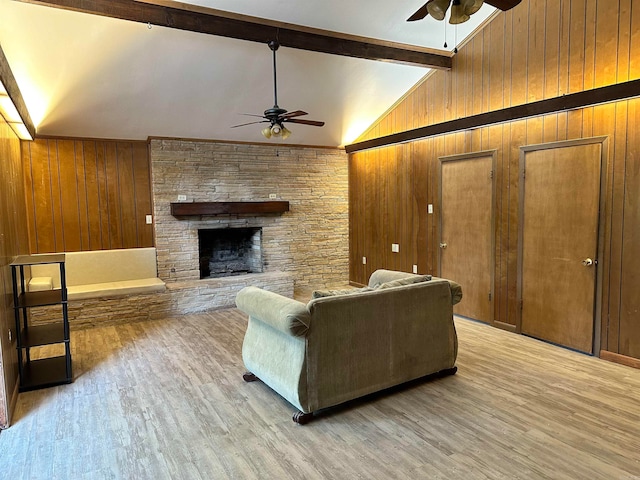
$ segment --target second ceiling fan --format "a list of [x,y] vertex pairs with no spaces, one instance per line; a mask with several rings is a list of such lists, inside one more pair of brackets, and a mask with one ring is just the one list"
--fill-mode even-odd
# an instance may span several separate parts
[[509,10],[519,4],[523,0],[429,0],[406,21],[415,21],[424,19],[429,14],[437,20],[444,20],[447,10],[451,4],[451,14],[449,23],[456,24],[462,23],[468,20],[473,13],[477,12],[484,3],[488,4],[503,11]]
[[280,46],[277,40],[268,41],[268,45],[273,54],[273,68],[274,90],[274,106],[264,111],[263,115],[244,114],[252,116],[263,118],[263,120],[251,122],[233,126],[232,128],[261,123],[267,123],[271,124],[261,131],[262,135],[267,138],[276,137],[282,137],[284,140],[292,134],[284,125],[284,123],[294,123],[321,127],[325,123],[320,121],[301,119],[297,117],[306,115],[309,113],[299,110],[290,112],[278,106],[277,93],[277,81],[276,52]]

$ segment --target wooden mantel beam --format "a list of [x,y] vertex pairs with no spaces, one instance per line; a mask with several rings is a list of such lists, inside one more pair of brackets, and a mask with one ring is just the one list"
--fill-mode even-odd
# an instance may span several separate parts
[[305,50],[365,59],[383,61],[441,69],[450,69],[452,65],[452,57],[446,52],[410,45],[350,35],[280,22],[213,9],[169,0],[47,0],[18,0],[22,2],[52,7],[79,12],[144,23],[195,32],[257,42],[265,44],[269,41],[277,38],[282,46]]

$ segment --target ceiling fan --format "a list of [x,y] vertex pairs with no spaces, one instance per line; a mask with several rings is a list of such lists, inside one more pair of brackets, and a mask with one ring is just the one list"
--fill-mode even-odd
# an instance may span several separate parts
[[424,19],[429,14],[437,20],[444,20],[447,10],[451,4],[451,13],[449,23],[456,24],[466,22],[472,14],[478,11],[484,2],[497,8],[504,11],[508,10],[519,4],[522,0],[429,0],[406,21],[415,21]]
[[263,115],[244,114],[247,115],[263,118],[263,120],[251,122],[233,126],[232,128],[261,123],[267,123],[271,124],[260,132],[267,138],[276,137],[281,137],[285,139],[291,135],[291,131],[284,126],[285,122],[322,127],[325,122],[296,118],[309,113],[299,110],[290,112],[278,106],[277,97],[277,80],[276,57],[276,52],[280,46],[278,40],[272,40],[267,43],[273,54],[274,101],[274,106],[264,111]]

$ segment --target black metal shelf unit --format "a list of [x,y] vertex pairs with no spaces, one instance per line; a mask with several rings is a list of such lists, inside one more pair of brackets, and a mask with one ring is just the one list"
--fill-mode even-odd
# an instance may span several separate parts
[[[16,330],[16,339],[20,382],[19,387],[20,392],[70,383],[73,381],[72,368],[65,268],[65,254],[51,254],[49,255],[27,255],[17,257],[15,261],[11,263],[13,287],[13,300]],[[34,292],[28,292],[26,287],[25,268],[39,264],[59,264],[60,289]],[[61,321],[52,324],[40,325],[30,325],[29,316],[29,309],[53,305],[61,305],[62,313]],[[65,355],[32,360],[30,348],[55,344],[64,344]]]

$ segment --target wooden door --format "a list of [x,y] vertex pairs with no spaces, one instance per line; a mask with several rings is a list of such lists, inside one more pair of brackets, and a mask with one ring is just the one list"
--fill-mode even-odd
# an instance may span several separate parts
[[596,143],[549,147],[530,151],[523,150],[520,161],[521,177],[520,208],[519,288],[521,304],[521,332],[528,335],[587,353],[593,353],[595,319],[596,281],[602,160],[602,141]]
[[491,322],[493,315],[492,289],[494,220],[493,182],[494,152],[483,152],[470,155],[441,158],[441,228],[439,264],[440,276],[458,282],[462,286],[463,300],[453,308],[456,314],[485,322]]

